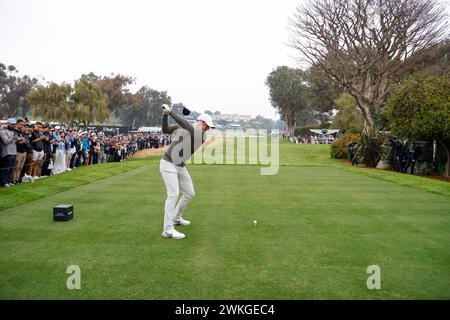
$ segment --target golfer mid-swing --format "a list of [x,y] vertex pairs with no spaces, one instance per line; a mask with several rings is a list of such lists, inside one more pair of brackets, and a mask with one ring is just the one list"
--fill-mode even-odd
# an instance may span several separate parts
[[[197,119],[198,121],[194,126],[181,116],[171,110],[168,105],[163,105],[162,130],[163,134],[173,134],[172,142],[161,161],[160,162],[160,172],[167,190],[167,198],[165,202],[164,215],[164,229],[162,233],[162,237],[177,239],[181,239],[186,238],[184,234],[175,230],[174,225],[190,225],[189,221],[182,218],[182,214],[188,203],[195,195],[193,184],[190,176],[185,166],[186,162],[191,156],[203,143],[206,139],[206,131],[210,128],[215,128],[211,116],[207,114],[201,114]],[[169,114],[175,120],[177,124],[168,126],[168,118]],[[184,195],[178,200],[180,190]]]

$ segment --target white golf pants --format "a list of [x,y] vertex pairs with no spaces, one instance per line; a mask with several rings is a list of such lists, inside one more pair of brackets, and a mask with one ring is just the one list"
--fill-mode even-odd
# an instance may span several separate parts
[[[164,230],[169,230],[173,229],[174,220],[179,219],[190,200],[195,196],[195,192],[191,178],[186,168],[174,165],[174,164],[163,159],[160,160],[160,172],[167,190],[167,198],[165,203],[164,218]],[[178,202],[178,200],[180,191],[184,194]]]
[[52,172],[53,174],[57,174],[66,170],[65,165],[66,167],[65,163],[66,159],[65,152],[61,150],[56,150],[53,167]]

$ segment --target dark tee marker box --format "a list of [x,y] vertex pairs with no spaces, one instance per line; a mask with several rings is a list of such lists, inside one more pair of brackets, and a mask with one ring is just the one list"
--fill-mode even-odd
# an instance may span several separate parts
[[72,219],[73,217],[73,205],[59,205],[53,207],[53,220],[56,221],[67,221]]

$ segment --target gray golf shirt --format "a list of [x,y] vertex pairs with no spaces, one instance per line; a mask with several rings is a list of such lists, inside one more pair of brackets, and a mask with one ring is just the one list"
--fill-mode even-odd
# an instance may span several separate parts
[[172,163],[178,166],[184,167],[186,162],[192,155],[203,143],[206,139],[206,133],[200,128],[194,126],[181,116],[172,111],[168,114],[175,120],[177,124],[168,126],[168,115],[163,114],[162,121],[162,132],[165,134],[173,134],[172,142],[169,147],[164,156],[163,159]]

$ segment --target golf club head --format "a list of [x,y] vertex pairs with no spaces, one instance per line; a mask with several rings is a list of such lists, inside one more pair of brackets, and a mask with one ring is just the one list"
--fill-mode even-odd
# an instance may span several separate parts
[[184,107],[183,106],[182,114],[186,116],[190,114],[191,112],[188,108]]
[[162,110],[165,111],[170,111],[171,109],[171,107],[169,105],[165,104],[162,105]]

